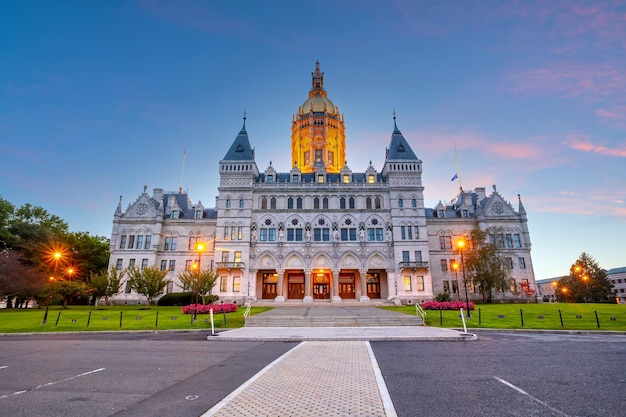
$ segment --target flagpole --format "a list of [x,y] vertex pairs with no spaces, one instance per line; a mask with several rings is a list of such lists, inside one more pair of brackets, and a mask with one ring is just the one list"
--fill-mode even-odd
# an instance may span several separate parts
[[184,149],[182,165],[180,182],[179,191],[180,194],[182,194],[182,188],[183,182],[184,172],[186,157],[186,146]]
[[464,192],[463,191],[461,177],[460,168],[457,151],[455,142],[452,143],[454,143],[455,157],[456,166],[457,170],[457,174],[459,181],[459,185],[460,193]]

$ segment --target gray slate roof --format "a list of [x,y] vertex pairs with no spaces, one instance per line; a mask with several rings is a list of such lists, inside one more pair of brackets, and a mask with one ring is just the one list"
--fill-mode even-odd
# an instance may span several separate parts
[[392,134],[390,145],[388,149],[386,160],[390,160],[419,160],[418,159],[410,146],[397,127],[394,116],[394,130]]
[[248,135],[245,128],[245,119],[244,124],[241,130],[223,159],[223,161],[254,161],[254,152],[250,144],[249,140]]

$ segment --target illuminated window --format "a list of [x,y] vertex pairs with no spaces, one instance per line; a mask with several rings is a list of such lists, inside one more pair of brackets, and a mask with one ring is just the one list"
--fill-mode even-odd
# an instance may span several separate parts
[[320,183],[324,183],[324,176],[323,174],[319,174],[317,178],[317,182]]
[[169,263],[169,271],[174,271],[175,269],[175,265],[176,261],[174,260],[170,260]]
[[349,180],[349,176],[348,174],[344,174],[343,177],[343,181],[344,183],[348,183],[350,182]]
[[409,276],[405,276],[404,279],[404,287],[405,291],[412,291],[412,286],[411,277]]
[[233,277],[233,292],[239,292],[240,290],[240,277]]
[[368,177],[368,183],[375,183],[375,175],[371,174],[369,174]]
[[225,276],[221,276],[220,279],[220,292],[227,292],[228,284],[228,278]]
[[424,277],[422,276],[417,276],[416,279],[416,290],[419,291],[424,291]]

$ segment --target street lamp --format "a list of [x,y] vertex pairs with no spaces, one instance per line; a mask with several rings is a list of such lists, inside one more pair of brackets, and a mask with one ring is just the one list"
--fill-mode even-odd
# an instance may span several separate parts
[[463,275],[463,279],[466,302],[467,317],[471,318],[471,314],[469,304],[469,300],[467,286],[466,270],[464,262],[464,253],[465,241],[463,239],[456,241],[456,243],[461,255],[461,264]]
[[201,242],[198,242],[195,247],[195,248],[198,253],[198,261],[195,266],[197,274],[194,287],[194,314],[193,321],[195,322],[197,319],[197,314],[198,306],[197,308],[198,300],[198,294],[200,285],[201,263],[201,259],[202,253],[205,249],[205,244]]
[[[51,257],[54,263],[53,275],[49,279],[51,282],[55,280],[56,270],[57,272],[58,262],[61,260],[62,256],[61,252],[55,251]],[[42,319],[42,324],[47,324],[47,320],[48,316],[49,306],[52,295],[51,291],[53,290],[49,287],[45,311],[43,321]]]
[[455,261],[454,261],[451,266],[453,270],[455,273],[455,280],[457,284],[457,296],[457,297],[460,302],[460,292],[458,289],[459,288],[458,281],[458,274],[459,264]]

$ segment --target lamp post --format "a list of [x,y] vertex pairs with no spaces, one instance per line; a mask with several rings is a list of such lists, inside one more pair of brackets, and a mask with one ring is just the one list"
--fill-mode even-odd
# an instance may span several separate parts
[[200,242],[197,243],[195,248],[198,253],[198,261],[196,267],[196,273],[197,271],[196,279],[194,287],[194,314],[193,321],[195,322],[197,319],[197,314],[198,294],[200,285],[201,263],[201,259],[202,253],[205,249],[204,243]]
[[455,274],[455,280],[457,284],[457,298],[460,302],[460,294],[458,282],[458,273],[459,265],[455,260],[452,264],[452,269],[454,270]]
[[[57,251],[52,254],[52,259],[54,263],[53,276],[48,279],[52,282],[55,280],[56,270],[57,272],[58,263],[62,257],[61,253]],[[47,320],[49,308],[50,301],[52,296],[51,289],[52,288],[49,288],[44,316],[43,321],[42,319],[42,324],[47,324]]]
[[461,264],[463,275],[463,279],[466,302],[467,316],[467,317],[471,318],[471,314],[469,304],[469,300],[467,286],[466,270],[464,262],[464,251],[465,241],[461,239],[461,240],[457,241],[457,246],[460,252],[461,256]]

